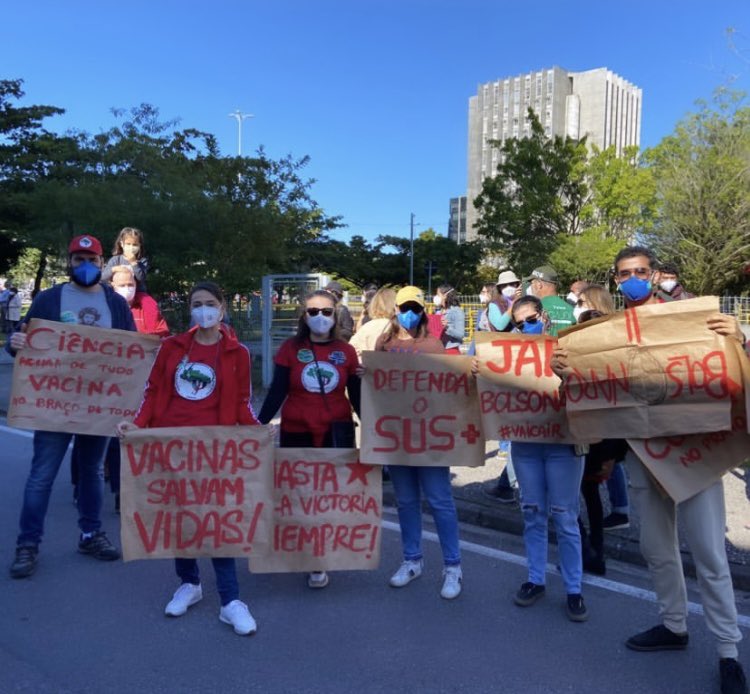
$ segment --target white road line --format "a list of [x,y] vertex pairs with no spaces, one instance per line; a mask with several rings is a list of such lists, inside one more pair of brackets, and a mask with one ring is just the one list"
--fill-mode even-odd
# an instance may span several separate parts
[[34,432],[30,431],[22,430],[2,425],[0,425],[0,432],[8,433],[18,435],[27,438],[33,438]]
[[[656,604],[657,600],[654,592],[612,580],[584,574],[583,583],[624,595]],[[526,559],[521,556],[475,543],[461,540],[460,545],[462,550],[521,566],[526,566]],[[699,604],[692,602],[688,602],[688,610],[691,614],[704,615],[703,607]],[[750,629],[750,617],[743,615],[738,615],[738,625],[743,628]],[[383,520],[382,527],[392,531],[399,532],[399,523]],[[429,531],[423,531],[423,537],[432,542],[439,542],[437,534]],[[559,575],[559,572],[553,564],[547,564],[547,572],[554,575]]]

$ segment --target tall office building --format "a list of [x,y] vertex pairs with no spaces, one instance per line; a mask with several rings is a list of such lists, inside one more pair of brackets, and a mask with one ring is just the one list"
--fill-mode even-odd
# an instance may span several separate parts
[[462,196],[450,199],[448,234],[448,238],[458,243],[462,243],[466,241],[467,227],[467,196]]
[[480,192],[484,178],[495,174],[500,156],[499,148],[488,145],[488,140],[502,141],[508,138],[527,137],[531,131],[526,116],[528,108],[532,108],[538,116],[547,136],[569,136],[578,140],[586,134],[588,142],[603,150],[614,145],[619,156],[625,146],[640,145],[642,90],[606,68],[602,68],[581,72],[569,72],[558,67],[505,78],[479,85],[477,94],[469,98],[469,124],[466,235],[464,239],[457,237],[458,242],[477,238],[474,224],[478,216],[472,202]]

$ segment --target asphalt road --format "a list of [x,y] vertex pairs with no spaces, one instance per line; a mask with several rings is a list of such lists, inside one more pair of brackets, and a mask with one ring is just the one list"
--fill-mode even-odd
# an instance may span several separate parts
[[[169,560],[103,563],[76,553],[76,514],[65,467],[60,474],[51,501],[38,572],[29,580],[11,580],[6,572],[13,556],[21,494],[31,454],[30,434],[0,425],[0,692],[150,693],[165,692],[495,692],[655,693],[703,694],[718,690],[717,662],[711,637],[698,613],[690,617],[691,642],[687,652],[633,653],[623,646],[626,637],[659,622],[642,569],[609,561],[607,580],[588,577],[584,592],[591,616],[586,624],[569,623],[563,611],[564,592],[552,558],[547,597],[532,608],[517,608],[510,598],[525,577],[520,538],[490,530],[463,528],[464,593],[452,603],[439,598],[441,556],[433,534],[426,533],[426,574],[404,589],[390,589],[387,579],[400,560],[400,545],[392,512],[386,514],[381,566],[376,572],[336,572],[326,590],[310,591],[299,574],[253,576],[240,570],[240,589],[260,627],[253,637],[239,637],[218,620],[219,605],[210,564],[204,560],[204,600],[179,619],[165,618],[162,611],[177,583]],[[104,526],[115,539],[120,532],[111,497],[107,496]],[[750,626],[750,594],[737,594],[744,634]],[[750,648],[744,647],[741,658],[750,671]]]

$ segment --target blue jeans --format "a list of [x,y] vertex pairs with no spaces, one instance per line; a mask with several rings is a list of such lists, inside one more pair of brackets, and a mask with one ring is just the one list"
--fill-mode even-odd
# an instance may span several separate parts
[[628,484],[624,465],[621,461],[614,465],[611,476],[607,481],[608,494],[613,512],[628,515],[629,511]]
[[[239,589],[235,562],[235,558],[211,558],[216,577],[217,589],[219,593],[222,607],[239,598]],[[183,583],[200,584],[200,574],[197,560],[190,558],[175,558],[175,565],[176,573]]]
[[528,581],[544,586],[547,559],[548,519],[552,517],[556,531],[562,576],[568,595],[581,593],[582,566],[581,541],[578,523],[580,486],[585,462],[582,457],[575,455],[573,445],[513,442],[514,465],[519,484],[521,507],[524,520],[524,537],[528,561]]
[[419,560],[424,555],[421,548],[422,526],[422,515],[420,486],[429,504],[440,542],[445,566],[460,565],[460,553],[457,515],[450,480],[450,469],[446,467],[417,467],[390,465],[388,467],[397,501],[404,560]]
[[[39,545],[43,535],[45,518],[53,485],[73,434],[59,432],[35,431],[34,436],[31,469],[26,483],[20,521],[20,532],[17,545]],[[80,531],[87,533],[98,531],[101,527],[101,512],[103,492],[103,460],[109,437],[75,434],[79,455],[78,506]]]

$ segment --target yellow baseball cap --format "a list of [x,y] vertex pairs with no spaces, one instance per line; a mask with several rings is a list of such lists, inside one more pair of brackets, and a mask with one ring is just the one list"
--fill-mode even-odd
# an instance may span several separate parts
[[413,286],[407,286],[400,289],[397,293],[395,303],[399,306],[406,303],[413,302],[417,303],[424,308],[425,307],[424,294],[420,288]]

